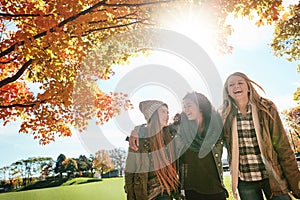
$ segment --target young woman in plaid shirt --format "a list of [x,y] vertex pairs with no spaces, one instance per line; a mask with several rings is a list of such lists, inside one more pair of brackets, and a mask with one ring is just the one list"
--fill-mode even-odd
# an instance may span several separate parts
[[260,86],[251,80],[243,73],[237,72],[230,75],[227,79],[224,85],[223,96],[224,100],[222,108],[222,114],[224,122],[224,134],[226,145],[227,146],[232,178],[232,191],[235,199],[241,198],[243,200],[263,200],[263,193],[268,200],[291,200],[290,194],[293,194],[295,198],[300,198],[300,174],[294,154],[292,150],[277,110],[273,102],[260,96],[252,85],[255,85],[263,90]]

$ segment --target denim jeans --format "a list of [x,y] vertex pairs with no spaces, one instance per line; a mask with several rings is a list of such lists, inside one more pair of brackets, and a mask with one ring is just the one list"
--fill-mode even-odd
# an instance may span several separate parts
[[248,182],[239,180],[238,185],[238,190],[241,200],[264,200],[263,194],[264,194],[267,200],[292,200],[288,194],[284,194],[279,196],[273,196],[272,199],[270,199],[271,193],[271,191],[269,183],[269,179],[265,179],[261,181],[256,181]]
[[288,194],[284,194],[282,195],[273,197],[271,200],[291,200],[291,198]]
[[168,196],[167,192],[163,192],[163,194],[161,194],[153,199],[154,200],[172,200],[173,199],[169,194]]

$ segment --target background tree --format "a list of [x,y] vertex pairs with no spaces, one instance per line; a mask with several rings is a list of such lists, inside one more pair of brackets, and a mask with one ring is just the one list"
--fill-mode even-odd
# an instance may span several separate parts
[[92,159],[87,158],[85,155],[80,155],[78,159],[76,159],[77,164],[78,166],[78,170],[80,174],[85,173],[83,172],[88,172],[92,170]]
[[43,164],[42,166],[41,177],[44,181],[45,178],[50,176],[53,171],[54,173],[54,169],[52,164],[50,163],[46,164]]
[[125,168],[125,164],[127,153],[124,149],[120,148],[114,148],[116,149],[109,150],[109,153],[108,151],[111,160],[114,165],[115,168],[119,170],[120,170],[120,174],[121,176],[124,168]]
[[300,107],[296,107],[288,110],[283,111],[283,113],[285,116],[285,121],[287,125],[288,129],[288,133],[290,137],[290,141],[295,152],[300,152]]
[[[300,48],[299,50],[300,42],[300,14],[299,16],[300,10],[300,3],[299,1],[297,5],[290,5],[288,9],[276,23],[275,25],[274,36],[271,46],[273,49],[275,55],[278,56],[284,56],[290,61],[299,61],[300,59]],[[298,72],[300,68],[300,63],[298,66]]]
[[50,176],[52,173],[52,176],[54,172],[55,160],[54,162],[53,158],[49,157],[40,157],[36,159],[37,170],[36,174],[41,176],[42,178],[45,177]]
[[55,173],[59,173],[60,174],[60,178],[62,178],[62,173],[63,173],[65,169],[64,168],[63,162],[66,160],[66,156],[64,154],[60,154],[57,159],[56,162],[54,170]]
[[[277,56],[284,57],[288,60],[292,62],[292,61],[296,61],[296,62],[300,60],[300,47],[299,49],[300,43],[300,1],[298,4],[290,5],[288,9],[276,23],[275,25],[274,36],[271,46],[275,55]],[[290,109],[283,112],[286,117],[286,120],[291,137],[292,143],[295,148],[295,152],[300,152],[300,88],[299,85],[294,94],[294,100],[299,104],[295,107]],[[300,73],[300,64],[298,64],[297,72]]]
[[11,175],[9,179],[13,179],[13,178],[15,175],[20,176],[22,177],[24,181],[23,181],[25,185],[26,183],[26,178],[27,176],[26,171],[27,173],[26,167],[23,161],[22,160],[18,160],[20,161],[17,161],[11,164],[9,170],[10,168],[10,173]]
[[[28,183],[32,182],[33,178],[38,178],[42,173],[43,168],[48,165],[51,166],[54,162],[52,158],[50,157],[30,157],[32,158],[23,159],[15,162],[11,164],[10,168],[12,171],[12,176],[21,176],[19,177],[23,178],[23,185],[25,185]],[[48,172],[49,174],[49,169],[51,168],[48,168]]]
[[65,159],[62,163],[64,169],[64,173],[65,171],[68,175],[68,178],[73,177],[75,172],[79,169],[78,168],[76,160],[72,158],[69,158]]
[[1,180],[5,180],[3,181],[7,180],[10,167],[8,166],[3,166],[5,167],[1,167],[0,170],[1,176]]
[[105,150],[100,150],[96,152],[93,161],[93,167],[96,171],[97,172],[102,175],[104,173],[105,173],[114,168],[114,166],[111,160],[110,161],[109,153]]

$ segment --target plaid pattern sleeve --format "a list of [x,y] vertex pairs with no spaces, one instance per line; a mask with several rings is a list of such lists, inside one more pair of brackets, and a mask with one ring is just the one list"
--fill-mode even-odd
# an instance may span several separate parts
[[237,128],[238,132],[239,150],[239,178],[244,181],[258,181],[267,178],[267,173],[261,157],[261,154],[259,148],[252,117],[251,108],[249,108],[245,117],[238,111],[237,118]]

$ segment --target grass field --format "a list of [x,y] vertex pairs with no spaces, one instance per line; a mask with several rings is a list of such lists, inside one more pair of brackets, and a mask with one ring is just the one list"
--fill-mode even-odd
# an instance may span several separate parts
[[[80,178],[76,178],[68,181],[57,187],[54,187],[42,189],[36,189],[24,191],[17,192],[1,193],[0,198],[2,200],[60,200],[81,200],[85,199],[90,200],[126,200],[126,195],[123,188],[124,184],[124,178],[116,178],[102,179],[102,181],[95,181],[95,179]],[[226,175],[224,178],[225,185],[230,194],[230,176]],[[229,200],[233,200],[231,193]]]
[[126,198],[123,187],[124,185],[124,178],[117,178],[101,179],[104,181],[94,182],[89,183],[83,178],[76,178],[78,179],[73,179],[69,181],[58,187],[54,187],[42,189],[37,189],[18,192],[0,193],[0,200],[85,200],[83,199],[92,200],[125,200]]

